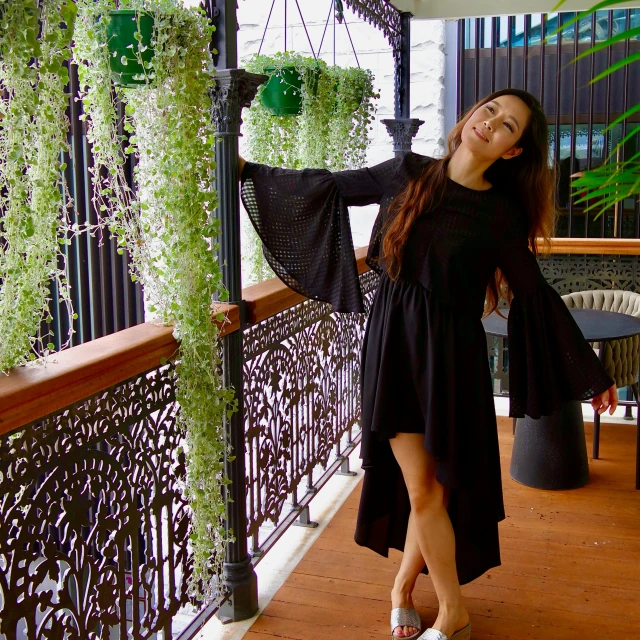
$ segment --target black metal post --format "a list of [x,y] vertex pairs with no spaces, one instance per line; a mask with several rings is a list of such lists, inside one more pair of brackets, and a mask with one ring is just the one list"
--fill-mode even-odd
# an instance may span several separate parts
[[245,480],[245,435],[244,430],[242,329],[245,324],[245,306],[242,300],[238,163],[238,139],[240,132],[242,106],[250,106],[260,84],[267,80],[267,76],[249,73],[240,69],[224,69],[217,72],[215,85],[212,90],[212,118],[216,125],[216,185],[219,203],[217,214],[221,223],[219,258],[222,266],[224,283],[229,293],[229,302],[240,306],[240,329],[226,337],[223,344],[223,367],[224,385],[235,389],[238,409],[226,423],[226,434],[233,449],[234,459],[225,463],[225,472],[231,483],[225,491],[227,515],[227,525],[235,537],[235,542],[228,544],[225,562],[225,585],[232,594],[218,612],[219,619],[226,623],[245,619],[254,615],[258,608],[257,591],[257,578],[248,552]]
[[412,14],[404,11],[400,16],[401,22],[400,45],[398,52],[394,52],[394,56],[396,60],[395,71],[395,89],[396,93],[394,102],[395,118],[410,118],[410,21]]
[[242,300],[239,191],[238,154],[242,107],[250,105],[260,84],[267,80],[267,76],[252,74],[237,68],[237,27],[236,0],[205,0],[202,5],[216,28],[212,43],[217,71],[215,84],[211,91],[212,118],[216,128],[216,186],[218,197],[218,207],[216,214],[221,224],[218,258],[222,267],[224,284],[228,291],[230,302],[240,307],[240,329],[225,338],[223,344],[223,377],[225,386],[234,388],[239,409],[225,422],[225,435],[233,450],[233,461],[225,460],[225,475],[232,481],[229,486],[223,488],[226,501],[227,526],[235,538],[227,547],[224,569],[224,584],[230,595],[217,614],[223,623],[239,621],[253,616],[258,609],[257,577],[248,552],[245,480],[245,444],[243,390],[243,359],[242,332],[246,319],[245,306]]
[[410,21],[412,14],[404,11],[400,16],[400,37],[398,47],[394,50],[395,72],[395,81],[394,86],[395,90],[394,103],[395,118],[382,120],[393,139],[395,156],[399,158],[411,150],[411,143],[420,126],[424,121],[410,118]]
[[217,51],[213,55],[214,67],[222,69],[237,68],[237,33],[238,28],[237,17],[237,0],[202,0],[201,6],[205,11],[211,22],[216,28],[211,45],[211,49]]

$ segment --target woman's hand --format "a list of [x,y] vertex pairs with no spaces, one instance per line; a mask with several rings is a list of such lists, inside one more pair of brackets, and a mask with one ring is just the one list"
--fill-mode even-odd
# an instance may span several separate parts
[[239,176],[241,175],[246,161],[245,160],[242,156],[239,156],[238,159],[238,164]]
[[614,413],[618,404],[618,396],[615,383],[607,390],[591,399],[591,403],[594,410],[601,414],[605,412],[609,408],[610,416]]

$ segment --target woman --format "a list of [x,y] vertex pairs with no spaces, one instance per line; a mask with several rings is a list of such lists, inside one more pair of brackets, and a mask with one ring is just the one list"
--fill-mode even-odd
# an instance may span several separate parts
[[[393,638],[441,640],[470,638],[471,623],[459,588],[500,563],[498,523],[505,518],[496,420],[486,341],[481,318],[495,310],[500,296],[508,301],[510,417],[549,415],[565,401],[591,398],[594,410],[615,412],[618,401],[616,388],[556,291],[545,280],[537,265],[535,237],[548,239],[554,231],[553,185],[548,164],[548,126],[540,103],[528,92],[508,88],[491,94],[472,107],[448,135],[449,154],[438,160],[412,153],[370,168],[332,173],[318,169],[292,171],[241,161],[242,200],[261,238],[268,261],[286,284],[309,297],[330,302],[335,311],[363,311],[346,207],[380,202],[366,261],[380,276],[367,321],[361,363],[363,485],[355,536],[356,542],[386,556],[390,547],[405,551],[391,594],[391,631]],[[439,602],[438,618],[423,634],[420,620],[410,596],[420,573],[430,573]]]

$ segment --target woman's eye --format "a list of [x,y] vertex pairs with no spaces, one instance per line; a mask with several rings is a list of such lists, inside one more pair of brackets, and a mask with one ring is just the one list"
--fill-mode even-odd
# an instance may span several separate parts
[[487,106],[487,109],[490,110],[491,113],[495,112],[494,111],[493,107],[489,106]]
[[505,124],[509,129],[512,133],[513,132],[513,128],[509,123],[505,123]]

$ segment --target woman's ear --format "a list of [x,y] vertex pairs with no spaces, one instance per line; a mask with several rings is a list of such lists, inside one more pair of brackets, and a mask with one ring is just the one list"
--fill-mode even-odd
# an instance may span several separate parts
[[522,148],[514,146],[501,156],[501,158],[507,160],[515,157],[521,154],[523,150]]

